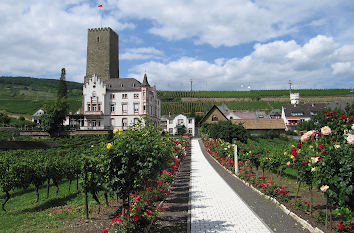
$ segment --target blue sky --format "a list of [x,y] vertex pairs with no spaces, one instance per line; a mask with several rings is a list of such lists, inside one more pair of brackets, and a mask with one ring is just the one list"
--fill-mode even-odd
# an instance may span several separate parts
[[[295,88],[354,88],[354,1],[348,0],[222,0],[182,0],[176,1],[154,0],[18,0],[2,3],[0,27],[0,75],[25,76],[44,78],[59,78],[62,66],[67,69],[67,80],[82,82],[85,74],[86,62],[87,29],[101,26],[110,27],[119,34],[120,77],[133,77],[142,81],[145,69],[150,83],[162,90],[189,90],[191,78],[194,90],[237,90],[260,89],[288,89],[288,83],[291,79]],[[97,8],[100,3],[103,7]]]

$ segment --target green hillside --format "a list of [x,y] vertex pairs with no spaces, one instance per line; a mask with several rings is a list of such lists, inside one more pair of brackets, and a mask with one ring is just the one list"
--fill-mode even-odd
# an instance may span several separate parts
[[[174,101],[179,100],[182,98],[243,98],[251,98],[255,99],[265,97],[289,97],[289,90],[252,90],[250,91],[158,91],[160,98],[165,101]],[[300,97],[329,96],[354,96],[352,89],[302,89],[298,90],[293,90],[294,93],[300,93]]]
[[[20,114],[29,116],[31,115],[45,104],[50,104],[55,102],[59,80],[51,79],[40,79],[28,77],[0,77],[0,110],[3,110],[9,113]],[[82,84],[74,82],[68,81],[67,82],[69,109],[75,111],[80,108],[81,104],[82,90]]]
[[[157,91],[162,101],[162,115],[179,113],[206,112],[214,105],[219,105],[224,102],[231,110],[260,110],[269,111],[275,108],[281,108],[282,104],[289,103],[289,90],[252,90],[250,91]],[[45,104],[54,103],[57,93],[58,79],[40,79],[28,77],[0,77],[0,109],[9,113],[20,114],[30,116]],[[301,98],[306,98],[321,97],[325,101],[337,101],[335,97],[343,97],[354,100],[354,94],[351,89],[301,89],[303,90],[293,90],[300,93]],[[67,81],[68,93],[68,98],[70,110],[74,112],[79,109],[81,105],[82,89],[82,83],[71,82]],[[246,98],[246,101],[239,101],[224,100],[219,98]],[[182,102],[182,98],[195,98],[192,100]],[[212,100],[206,100],[202,98],[216,98]]]

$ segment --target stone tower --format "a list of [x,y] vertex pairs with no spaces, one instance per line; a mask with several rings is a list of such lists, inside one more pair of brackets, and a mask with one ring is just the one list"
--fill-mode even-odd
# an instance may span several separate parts
[[106,81],[113,78],[119,78],[119,74],[118,41],[119,37],[111,28],[107,27],[108,28],[98,28],[88,29],[87,52],[86,77],[85,75],[84,81],[87,82],[91,78],[93,74],[96,74],[101,80]]

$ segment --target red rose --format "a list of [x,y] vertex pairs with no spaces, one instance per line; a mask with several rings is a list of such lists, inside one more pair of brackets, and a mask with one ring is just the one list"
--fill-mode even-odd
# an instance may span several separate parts
[[135,220],[135,221],[139,221],[139,216],[134,216],[131,218]]

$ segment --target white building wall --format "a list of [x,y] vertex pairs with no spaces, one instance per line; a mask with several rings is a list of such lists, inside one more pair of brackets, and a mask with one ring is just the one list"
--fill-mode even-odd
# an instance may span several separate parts
[[[192,131],[192,136],[195,136],[195,118],[189,118],[186,116],[182,114],[180,114],[176,116],[175,117],[173,120],[167,120],[167,126],[166,131],[170,133],[172,132],[173,135],[176,135],[178,132],[178,126],[183,124],[186,128],[186,130],[188,133],[190,128]],[[190,124],[189,121],[189,120],[191,120]]]
[[[161,113],[160,101],[155,88],[147,87],[142,87],[140,91],[108,91],[106,86],[97,76],[93,76],[83,87],[84,111],[85,118],[84,125],[81,129],[118,129],[123,128],[123,118],[126,118],[128,126],[134,124],[135,118],[139,118],[144,125],[144,117],[148,117],[158,124]],[[94,92],[98,99],[98,100],[101,105],[101,112],[93,113],[92,108],[88,111],[87,103],[91,103],[91,98]],[[93,120],[100,121],[100,127],[92,127],[89,123]],[[134,113],[134,103],[140,104],[138,113]],[[127,112],[123,114],[122,103],[127,104]],[[111,104],[114,104],[114,112],[111,112]],[[135,99],[133,94],[138,94],[139,98]],[[122,94],[127,94],[127,98],[123,98]],[[110,98],[113,93],[114,98]],[[144,104],[146,108],[144,111]]]

